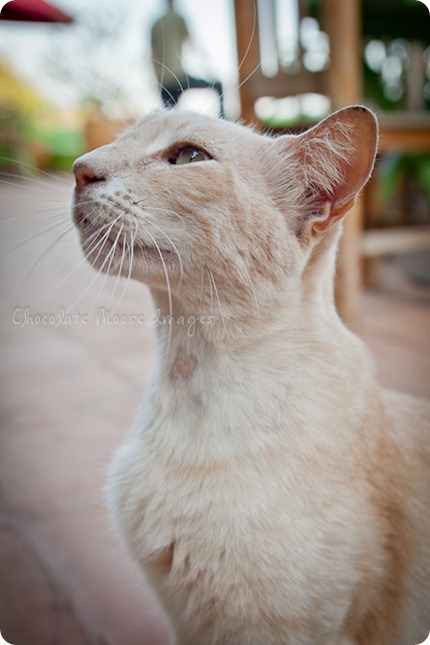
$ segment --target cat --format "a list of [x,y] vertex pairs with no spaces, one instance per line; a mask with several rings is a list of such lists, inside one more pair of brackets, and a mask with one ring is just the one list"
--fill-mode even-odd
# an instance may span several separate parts
[[[131,277],[148,285],[163,324],[157,325],[158,363],[144,406],[130,437],[114,458],[110,474],[109,494],[113,517],[131,553],[156,590],[174,626],[175,642],[181,645],[413,645],[424,640],[430,628],[430,403],[379,388],[373,364],[363,343],[344,326],[335,309],[333,290],[336,250],[343,219],[373,170],[379,129],[374,114],[362,105],[340,109],[303,134],[271,137],[238,124],[175,109],[154,112],[110,144],[85,155],[75,162],[74,219],[86,257],[100,272]],[[192,335],[182,320],[211,320],[194,326]]]

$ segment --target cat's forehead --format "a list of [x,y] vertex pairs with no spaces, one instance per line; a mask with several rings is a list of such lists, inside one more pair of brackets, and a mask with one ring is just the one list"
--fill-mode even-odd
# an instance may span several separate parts
[[247,141],[253,142],[260,137],[248,129],[236,124],[209,117],[196,113],[173,110],[162,110],[154,113],[145,118],[128,133],[143,146],[148,155],[170,147],[178,143],[190,142],[203,147],[209,145],[220,149],[231,144],[233,140],[240,139],[245,146]]

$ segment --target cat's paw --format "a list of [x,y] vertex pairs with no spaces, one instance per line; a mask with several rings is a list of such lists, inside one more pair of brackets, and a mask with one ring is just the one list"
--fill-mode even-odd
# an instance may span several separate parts
[[430,645],[430,631],[426,639],[420,643],[415,644],[417,645]]

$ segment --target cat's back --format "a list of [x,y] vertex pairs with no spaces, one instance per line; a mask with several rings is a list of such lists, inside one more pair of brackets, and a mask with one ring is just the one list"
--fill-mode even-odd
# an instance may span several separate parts
[[430,606],[430,516],[428,512],[428,502],[430,494],[430,401],[420,398],[392,391],[385,390],[383,394],[386,404],[387,413],[392,423],[391,427],[392,437],[398,448],[399,462],[399,470],[397,474],[401,476],[401,470],[406,469],[406,477],[402,477],[403,485],[397,487],[397,493],[400,498],[404,516],[408,530],[406,535],[407,539],[402,549],[403,554],[409,552],[410,562],[410,573],[407,577],[410,622],[415,613],[416,623],[423,625],[423,634],[427,635]]
[[[425,399],[384,389],[383,394],[386,412],[390,422],[389,432],[397,448],[399,470],[406,470],[406,480],[413,489],[413,496],[416,503],[411,509],[417,509],[417,520],[428,523],[428,538],[430,542],[430,518],[425,510],[427,506],[430,492],[430,401]],[[400,494],[408,495],[408,491],[400,491]],[[422,507],[418,507],[422,502]]]

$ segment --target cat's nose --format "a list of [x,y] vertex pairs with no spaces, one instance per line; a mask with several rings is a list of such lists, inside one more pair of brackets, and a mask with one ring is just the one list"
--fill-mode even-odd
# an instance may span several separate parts
[[101,170],[96,164],[82,157],[76,160],[73,165],[73,171],[76,183],[76,187],[79,191],[86,186],[93,183],[106,181],[106,173]]

